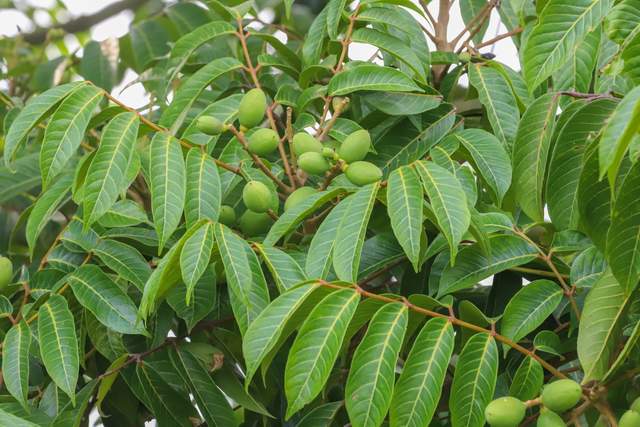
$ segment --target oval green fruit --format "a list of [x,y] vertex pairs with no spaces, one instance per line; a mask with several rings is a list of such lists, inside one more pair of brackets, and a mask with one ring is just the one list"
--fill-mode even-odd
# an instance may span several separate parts
[[224,124],[220,120],[215,117],[211,116],[200,116],[196,122],[196,126],[199,131],[208,135],[217,135],[223,132],[226,128]]
[[13,273],[13,266],[11,260],[5,257],[0,256],[0,289],[1,289],[8,285],[12,281]]
[[621,417],[618,423],[618,427],[640,427],[640,413],[633,410],[627,410]]
[[261,182],[257,181],[250,181],[244,187],[242,195],[243,201],[246,207],[253,212],[262,213],[267,212],[271,206],[272,200],[272,196],[271,192],[267,186]]
[[331,167],[328,161],[324,157],[321,153],[315,152],[306,152],[301,155],[298,159],[298,166],[303,170],[309,174],[314,175],[321,175],[325,173]]
[[249,137],[248,146],[249,151],[257,155],[262,156],[268,155],[277,149],[279,141],[279,136],[276,132],[269,128],[261,128],[257,130]]
[[345,174],[349,181],[356,185],[363,186],[378,181],[382,178],[382,171],[375,165],[369,162],[363,161],[358,161],[348,165]]
[[318,191],[312,187],[304,186],[297,189],[289,195],[285,202],[284,206],[284,210],[286,211],[294,207],[313,194],[314,194]]
[[485,416],[487,423],[493,427],[517,427],[524,418],[525,417],[526,407],[524,403],[513,397],[508,396],[493,400],[485,409]]
[[368,130],[361,129],[352,133],[345,138],[338,151],[339,157],[348,163],[363,160],[369,151],[371,144],[371,140]]
[[559,415],[554,412],[543,408],[540,413],[539,418],[538,416],[536,427],[565,427],[566,425],[563,419]]
[[273,219],[266,213],[258,213],[247,210],[240,217],[238,222],[240,231],[245,235],[251,237],[266,234],[273,223]]
[[218,222],[230,227],[234,225],[236,221],[236,215],[234,209],[230,206],[226,205],[222,205],[219,213]]
[[246,93],[241,100],[238,112],[238,117],[240,125],[249,128],[255,127],[263,121],[267,106],[267,101],[264,93],[261,89],[255,88]]
[[294,135],[292,140],[293,148],[294,153],[299,156],[307,152],[322,152],[323,148],[322,143],[312,136],[305,132],[299,132]]
[[635,399],[630,406],[630,409],[639,413],[640,413],[640,397],[639,397]]
[[575,381],[568,379],[561,379],[545,386],[542,392],[541,397],[542,404],[549,409],[555,412],[560,413],[565,412],[577,404],[581,397],[582,393],[581,386]]

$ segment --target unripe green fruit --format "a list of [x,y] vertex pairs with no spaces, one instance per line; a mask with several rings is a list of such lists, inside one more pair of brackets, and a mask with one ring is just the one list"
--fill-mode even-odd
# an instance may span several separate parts
[[364,159],[370,148],[371,144],[371,140],[368,130],[361,129],[352,133],[346,137],[338,151],[339,156],[348,163],[350,163]]
[[257,181],[250,181],[244,187],[242,195],[243,201],[246,207],[250,210],[257,213],[263,213],[268,211],[271,206],[272,200],[272,196],[271,192],[267,186],[261,182]]
[[250,237],[266,234],[273,223],[273,219],[266,213],[258,213],[247,210],[240,217],[238,222],[239,224],[239,228],[243,234]]
[[493,400],[485,409],[485,416],[487,423],[493,427],[517,427],[524,418],[525,416],[526,408],[525,404],[516,398],[507,396]]
[[312,136],[304,132],[300,132],[295,134],[292,141],[294,153],[299,156],[307,152],[322,152],[323,148],[322,143]]
[[334,149],[327,147],[323,147],[322,151],[322,155],[326,158],[332,159],[333,160],[337,160],[338,158],[337,154]]
[[545,386],[542,392],[541,397],[542,404],[549,409],[555,412],[560,413],[565,412],[577,404],[580,399],[582,394],[582,390],[579,384],[572,380],[568,379],[561,379]]
[[639,397],[635,399],[630,406],[630,409],[636,412],[640,413],[640,397]]
[[541,411],[536,424],[537,427],[565,427],[566,425],[562,418],[559,415],[552,411],[543,409]]
[[7,285],[11,282],[13,275],[13,267],[12,263],[8,258],[0,256],[0,289],[4,288]]
[[382,178],[382,171],[375,165],[369,162],[363,161],[357,161],[347,166],[345,174],[349,181],[356,185],[363,186],[378,181]]
[[627,410],[622,416],[619,421],[618,424],[619,427],[640,427],[640,413],[633,410]]
[[284,206],[284,210],[286,211],[294,207],[310,196],[316,193],[316,189],[306,186],[304,186],[297,189],[292,193],[288,197],[285,202]]
[[240,125],[249,128],[255,127],[263,121],[267,106],[267,101],[264,93],[261,89],[255,88],[246,93],[241,100],[238,112],[238,117]]
[[300,168],[309,174],[314,175],[320,175],[325,173],[330,167],[329,162],[325,159],[321,153],[315,152],[307,152],[300,155],[298,160],[298,164]]
[[211,116],[201,116],[197,119],[196,126],[199,131],[208,135],[217,135],[221,133],[226,130],[226,126],[220,120],[215,117]]
[[235,212],[233,208],[227,205],[222,205],[219,213],[218,222],[230,227],[234,225],[236,221],[236,216]]
[[250,152],[260,156],[264,156],[269,154],[276,150],[278,146],[279,138],[278,134],[270,128],[262,128],[255,131],[249,138],[248,147]]

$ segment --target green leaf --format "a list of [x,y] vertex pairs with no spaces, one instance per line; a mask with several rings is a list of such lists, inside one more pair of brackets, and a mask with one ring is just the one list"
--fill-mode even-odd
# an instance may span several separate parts
[[508,235],[497,235],[489,238],[491,253],[487,255],[477,243],[462,249],[455,264],[446,266],[440,279],[438,293],[439,297],[461,290],[471,288],[479,282],[501,271],[533,261],[538,254],[537,249],[519,237]]
[[119,374],[119,370],[123,368],[125,364],[129,359],[130,355],[125,353],[123,354],[111,363],[105,372],[110,374],[103,376],[100,380],[100,382],[96,396],[96,406],[100,412],[102,411],[101,407],[102,403],[111,389]]
[[616,355],[617,347],[622,336],[622,330],[625,319],[624,315],[631,300],[630,296],[624,296],[624,290],[608,269],[600,278],[587,295],[579,326],[577,345],[577,353],[585,374],[583,382],[602,379],[608,370]]
[[519,290],[509,301],[505,309],[501,323],[501,334],[513,341],[517,342],[542,324],[554,311],[563,298],[563,290],[559,285],[549,280],[535,280]]
[[0,408],[0,424],[8,426],[17,427],[38,427],[38,425],[19,417],[12,414]]
[[186,304],[189,305],[193,289],[209,264],[214,243],[212,224],[207,222],[199,227],[197,229],[189,239],[187,239],[182,249],[180,257],[180,265],[182,274],[182,278],[187,288],[186,299]]
[[91,116],[104,95],[102,90],[92,85],[88,85],[79,88],[63,100],[52,116],[50,121],[45,130],[44,138],[42,142],[40,158],[40,165],[43,185],[44,189],[51,183],[52,179],[64,170],[69,160],[75,155],[84,135]]
[[364,187],[354,194],[350,196],[349,206],[345,213],[335,238],[336,240],[334,248],[333,265],[336,274],[339,279],[348,282],[354,282],[357,280],[358,268],[367,228],[373,207],[375,202],[379,187],[379,183],[373,183]]
[[[186,286],[179,285],[171,290],[167,297],[167,302],[171,306],[178,316],[184,320],[189,331],[193,330],[194,326],[214,309],[218,303],[218,290],[216,284],[216,277],[215,264],[210,264],[206,269],[204,273],[192,289],[186,289]],[[187,292],[191,292],[192,299],[189,305],[186,304],[186,296]]]
[[[79,73],[85,79],[90,81],[98,87],[110,93],[116,81],[117,62],[112,61],[102,52],[103,43],[92,40],[87,43],[83,48],[83,52],[79,67]],[[104,43],[110,43],[110,41],[105,41]]]
[[146,334],[145,330],[137,321],[137,309],[130,297],[97,266],[93,265],[84,265],[79,268],[66,279],[71,287],[76,298],[80,304],[89,310],[99,321],[112,330],[125,334]]
[[503,144],[493,135],[481,129],[466,129],[453,135],[461,144],[468,154],[474,166],[474,168],[482,177],[492,191],[497,204],[500,205],[504,196],[509,188],[511,184],[512,171],[510,158]]
[[[461,0],[460,5],[460,12],[465,25],[470,28],[476,28],[479,23],[477,19],[473,20],[484,11],[483,10],[487,5],[487,0]],[[481,42],[485,34],[489,24],[489,19],[481,20],[482,24],[472,39],[475,44],[477,44]]]
[[495,69],[479,64],[469,64],[469,80],[471,85],[477,90],[480,101],[486,110],[486,114],[496,137],[509,147],[512,145],[515,138],[520,118],[517,103],[510,87],[502,74]]
[[622,161],[628,149],[637,133],[640,128],[640,86],[627,93],[618,105],[604,127],[599,144],[599,174],[601,178],[608,174],[610,184],[613,188]]
[[136,248],[116,240],[106,239],[97,242],[95,246],[89,249],[85,248],[83,249],[93,251],[98,258],[108,267],[120,276],[135,285],[141,291],[152,273],[148,263]]
[[332,402],[321,405],[308,412],[296,425],[296,427],[330,427],[336,416],[343,405],[343,402],[339,401],[340,402]]
[[408,116],[408,115],[419,114],[437,107],[441,104],[442,98],[438,95],[415,93],[393,92],[374,92],[363,95],[362,97],[371,107],[379,110],[389,115]]
[[493,337],[484,333],[477,333],[468,340],[462,351],[456,364],[449,402],[452,426],[483,427],[485,422],[484,411],[486,407],[493,398],[497,375],[498,363],[498,350]]
[[151,207],[155,228],[159,238],[159,250],[160,252],[179,224],[182,216],[185,198],[186,181],[184,161],[181,148],[177,141],[169,133],[156,133],[151,142],[149,158],[149,177],[151,196]]
[[282,292],[292,288],[296,285],[307,280],[305,273],[295,259],[285,252],[275,247],[264,246],[256,243],[255,247],[264,260],[266,265],[275,281],[278,289]]
[[321,392],[337,358],[348,325],[358,305],[359,295],[355,290],[346,288],[331,293],[315,306],[301,327],[289,353],[285,370],[285,392],[288,404],[286,418],[289,418],[317,396]]
[[621,45],[633,31],[638,27],[638,23],[640,23],[640,3],[636,0],[623,0],[616,3],[612,8],[606,17],[605,24],[606,33],[609,39]]
[[4,166],[0,167],[0,204],[8,201],[24,192],[28,192],[33,189],[41,183],[40,172],[38,166],[39,153],[35,153],[24,156],[20,158],[12,164],[13,171]]
[[128,199],[118,201],[102,216],[98,222],[102,226],[107,228],[128,227],[148,222],[147,214],[140,204]]
[[75,391],[79,370],[79,362],[78,343],[73,316],[64,297],[54,294],[41,306],[38,312],[38,339],[42,361],[48,373],[57,386],[61,389],[75,402]]
[[269,303],[269,296],[264,279],[257,281],[252,271],[252,262],[258,262],[252,250],[246,242],[235,233],[222,224],[214,224],[215,240],[219,249],[226,275],[227,282],[229,289],[229,295],[234,316],[243,335],[249,326]]
[[589,32],[583,41],[573,48],[575,53],[570,57],[567,63],[554,73],[553,80],[555,90],[572,90],[583,93],[589,92],[594,70],[597,63],[602,31],[600,25],[593,30]]
[[390,410],[390,426],[428,426],[438,405],[449,362],[453,352],[454,342],[454,330],[452,324],[445,319],[435,318],[428,321],[419,333],[407,358],[395,388]]
[[509,390],[509,395],[517,398],[523,401],[531,400],[538,396],[543,385],[544,379],[544,372],[542,367],[539,362],[532,357],[525,356],[519,366],[512,380]]
[[338,30],[341,18],[345,8],[347,1],[345,0],[329,0],[326,7],[327,13],[326,21],[327,23],[327,32],[329,36],[332,40],[336,40],[338,36]]
[[340,96],[359,91],[383,91],[406,92],[423,92],[406,74],[393,68],[376,65],[359,65],[359,66],[340,72],[331,79],[328,86],[328,94],[331,96]]
[[328,9],[325,7],[315,18],[313,22],[309,28],[304,40],[302,47],[302,56],[303,60],[306,65],[317,64],[320,60],[324,44],[327,34],[327,24],[326,26]]
[[531,91],[544,81],[557,70],[564,66],[574,52],[575,47],[582,42],[589,32],[598,26],[607,13],[611,5],[610,0],[549,0],[539,16],[538,21],[526,41],[522,51],[524,75],[526,81]]
[[395,170],[390,174],[387,184],[387,210],[392,228],[394,233],[416,272],[420,269],[421,236],[423,228],[423,195],[421,183],[414,170],[407,166]]
[[29,365],[29,354],[31,342],[31,331],[29,326],[23,319],[10,328],[4,338],[2,349],[2,370],[4,374],[4,383],[8,392],[26,409],[28,408],[28,383],[30,366]]
[[217,167],[213,159],[207,154],[202,152],[197,148],[192,148],[188,153],[186,159],[186,192],[185,217],[188,228],[200,219],[207,219],[211,221],[217,221],[222,200],[220,179]]
[[145,19],[130,27],[130,35],[131,50],[136,53],[133,59],[135,71],[139,73],[148,68],[154,61],[168,53],[169,49],[168,43],[169,41],[169,34],[158,19]]
[[441,166],[429,161],[419,161],[414,163],[415,169],[419,174],[437,221],[437,225],[448,241],[451,254],[451,264],[455,260],[458,249],[458,245],[469,226],[471,217],[463,188],[457,178]]
[[120,194],[125,190],[127,183],[126,174],[137,136],[139,122],[136,114],[129,112],[119,114],[112,119],[103,130],[100,145],[88,169],[84,187],[83,210],[85,227],[88,227],[96,221],[113,206]]
[[544,198],[543,194],[548,158],[551,145],[558,99],[556,94],[548,93],[535,100],[525,112],[519,126],[515,143],[513,149],[513,183],[516,200],[526,215],[538,222],[543,222]]
[[378,426],[382,424],[390,405],[393,394],[395,375],[395,368],[406,330],[408,315],[408,310],[406,305],[398,303],[391,303],[385,305],[376,312],[371,321],[364,337],[354,353],[345,390],[345,404],[350,419],[353,425],[362,426]]
[[14,156],[19,146],[25,139],[31,130],[45,118],[54,108],[57,104],[74,91],[86,83],[78,82],[73,82],[54,87],[39,95],[31,99],[12,122],[11,126],[6,134],[4,145],[4,159],[6,167],[10,167]]
[[216,426],[225,427],[238,425],[238,422],[225,396],[217,386],[207,370],[199,360],[193,355],[187,351],[180,350],[177,346],[174,351],[169,352],[170,359],[184,381],[189,387],[201,412],[208,426]]
[[80,427],[86,415],[88,405],[94,394],[94,390],[98,383],[98,380],[92,380],[85,385],[78,393],[76,402],[67,402],[56,417],[52,427]]

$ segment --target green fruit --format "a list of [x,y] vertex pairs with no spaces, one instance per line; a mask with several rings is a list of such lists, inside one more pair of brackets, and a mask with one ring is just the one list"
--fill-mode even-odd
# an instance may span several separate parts
[[569,379],[561,379],[545,386],[542,392],[541,397],[542,404],[549,409],[555,412],[560,413],[565,412],[577,404],[581,397],[582,393],[582,389],[578,383]]
[[331,167],[328,161],[324,157],[321,153],[315,152],[307,152],[300,155],[298,160],[298,164],[300,168],[309,174],[314,175],[320,175],[325,173]]
[[306,186],[304,186],[297,189],[292,193],[288,197],[285,202],[284,206],[284,210],[286,211],[292,208],[300,203],[311,195],[316,193],[316,189]]
[[0,289],[4,288],[7,285],[12,282],[13,272],[13,267],[12,263],[8,258],[0,256]]
[[254,88],[246,93],[241,100],[238,112],[238,117],[240,125],[249,128],[255,127],[263,121],[267,106],[267,101],[264,92],[260,89]]
[[322,151],[322,155],[327,158],[334,160],[336,160],[339,158],[338,157],[334,149],[327,147],[323,147]]
[[249,138],[248,147],[249,151],[257,155],[262,156],[268,155],[277,149],[279,141],[279,137],[276,132],[269,128],[262,128],[255,131]]
[[619,427],[640,427],[640,413],[633,410],[627,410],[622,416],[619,421],[618,424]]
[[485,417],[488,424],[494,427],[514,427],[518,426],[525,416],[526,408],[525,404],[516,398],[507,396],[493,400],[485,409]]
[[246,207],[250,210],[257,213],[263,213],[268,211],[271,206],[272,200],[272,196],[271,192],[267,186],[261,182],[257,181],[250,181],[244,187],[242,195],[243,201]]
[[565,427],[566,425],[562,418],[554,412],[543,408],[541,411],[539,416],[537,420],[537,427]]
[[357,161],[347,166],[345,174],[349,181],[356,185],[362,186],[368,184],[378,181],[382,178],[382,171],[372,163],[364,161]]
[[258,213],[247,210],[239,217],[239,228],[243,234],[250,237],[266,234],[273,223],[273,219],[266,213]]
[[227,128],[220,120],[215,117],[211,116],[201,116],[197,119],[196,126],[199,131],[208,135],[217,135],[223,132]]
[[640,397],[639,397],[635,399],[630,406],[630,409],[639,413],[640,413]]
[[[349,99],[347,98],[337,96],[332,99],[332,104],[333,110],[334,112],[341,108],[341,112],[347,111],[349,108]],[[346,98],[346,101],[343,106],[343,102]]]
[[371,144],[371,140],[368,130],[361,129],[352,133],[346,137],[338,151],[339,156],[348,163],[350,163],[364,159],[370,148]]
[[295,134],[292,141],[294,153],[299,156],[307,152],[322,152],[323,148],[322,143],[312,136],[305,132],[300,132]]
[[219,213],[218,222],[230,227],[234,225],[236,221],[236,216],[235,212],[233,208],[227,205],[222,205]]

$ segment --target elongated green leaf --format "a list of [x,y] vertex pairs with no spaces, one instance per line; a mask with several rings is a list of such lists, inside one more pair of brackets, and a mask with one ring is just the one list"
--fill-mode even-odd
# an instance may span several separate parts
[[500,72],[493,68],[487,67],[480,64],[469,64],[469,79],[470,83],[478,92],[479,99],[485,108],[490,123],[495,135],[499,139],[509,147],[512,145],[515,138],[520,118],[517,104],[512,91],[504,77]]
[[517,342],[542,324],[546,318],[552,314],[562,299],[563,293],[562,288],[555,283],[549,280],[537,280],[530,283],[517,292],[509,301],[504,311],[501,326],[501,333],[515,342]]
[[494,194],[494,198],[499,206],[511,184],[512,170],[509,155],[500,141],[493,135],[481,129],[466,129],[453,135],[458,140],[468,153],[473,164],[476,170],[482,177]]
[[420,270],[420,257],[423,214],[423,196],[421,183],[414,170],[405,166],[395,170],[390,174],[387,185],[387,210],[395,236],[413,265],[415,272]]
[[156,133],[151,143],[150,150],[149,168],[152,212],[155,228],[159,238],[159,250],[161,250],[180,222],[182,215],[185,197],[186,186],[185,167],[181,149],[177,141],[169,133]]
[[640,22],[640,3],[636,0],[623,0],[616,3],[606,17],[605,24],[606,33],[609,38],[618,44],[622,44],[627,38],[637,27]]
[[80,427],[82,422],[85,418],[88,405],[93,396],[94,390],[98,383],[97,379],[89,382],[78,392],[76,402],[68,402],[62,407],[53,424],[52,427]]
[[108,267],[122,277],[135,285],[141,291],[152,273],[148,263],[136,248],[116,240],[106,239],[100,241],[92,249],[96,256]]
[[308,65],[319,63],[327,33],[327,24],[326,26],[328,9],[324,8],[315,18],[308,30],[302,48],[302,57],[305,64]]
[[3,341],[2,370],[5,374],[4,381],[7,391],[27,409],[28,404],[27,400],[29,372],[29,353],[31,342],[31,331],[29,325],[23,320],[13,325],[6,334]]
[[164,28],[159,19],[147,19],[139,22],[132,26],[130,30],[130,38],[131,48],[135,55],[132,59],[133,67],[136,72],[140,73],[145,70],[161,57],[167,54],[169,50],[169,35],[167,29]]
[[483,333],[477,333],[470,338],[463,349],[457,362],[449,402],[452,426],[484,427],[484,410],[493,397],[496,382],[498,365],[498,351],[495,341],[490,335]]
[[245,241],[227,227],[221,224],[214,224],[214,231],[215,238],[223,263],[229,288],[229,294],[234,315],[243,335],[249,326],[269,303],[269,296],[264,281],[260,282],[255,280],[249,256],[257,263],[252,250]]
[[334,248],[333,265],[336,274],[339,279],[349,282],[354,282],[357,280],[358,268],[367,227],[379,187],[379,183],[374,183],[364,187],[350,197],[349,206],[345,213],[335,238],[336,240]]
[[40,165],[43,187],[47,187],[53,178],[63,171],[67,163],[76,152],[80,144],[92,114],[105,93],[96,86],[88,85],[79,88],[63,100],[52,116],[51,120],[46,128],[41,148]]
[[73,403],[75,400],[75,389],[78,378],[79,364],[78,343],[73,316],[69,309],[66,300],[60,295],[51,295],[47,301],[40,308],[38,318],[38,339],[40,346],[41,358],[48,373],[57,386],[69,396]]
[[26,138],[30,131],[48,115],[58,103],[79,87],[87,83],[73,82],[54,87],[35,97],[30,100],[13,121],[5,137],[4,149],[4,159],[6,167],[10,167],[15,153],[22,142]]
[[[216,284],[216,273],[215,264],[210,264],[193,288],[191,290],[179,285],[171,290],[167,297],[167,302],[171,306],[178,316],[184,320],[187,326],[188,330],[192,330],[196,324],[211,312],[218,305],[218,290]],[[191,293],[189,306],[186,303],[187,291]]]
[[581,42],[574,48],[574,54],[570,56],[568,62],[553,75],[554,89],[559,90],[572,90],[585,93],[589,91],[594,69],[597,63],[598,51],[601,41],[601,37],[602,31],[600,26],[589,32],[582,42]]
[[225,396],[216,384],[203,364],[192,354],[187,351],[177,348],[169,353],[170,357],[173,364],[193,394],[199,409],[200,409],[208,426],[218,426],[222,427],[239,425]]
[[338,30],[339,26],[342,16],[344,10],[347,2],[346,0],[329,0],[327,6],[326,5],[327,15],[326,19],[327,25],[327,32],[329,36],[332,40],[336,40],[338,36]]
[[195,147],[188,152],[186,160],[186,194],[185,217],[188,228],[194,223],[201,219],[207,219],[211,221],[217,221],[222,197],[220,179],[217,167],[210,156]]
[[205,223],[197,229],[189,239],[185,243],[180,256],[180,263],[183,281],[187,287],[186,300],[187,305],[189,305],[192,291],[198,281],[205,271],[210,262],[211,254],[214,244],[213,231],[211,223]]
[[451,263],[454,262],[458,249],[458,245],[470,224],[470,212],[467,205],[466,196],[458,179],[444,168],[432,162],[426,161],[419,161],[414,163],[414,167],[420,176],[426,193],[429,198],[438,226],[448,241],[451,254]]
[[539,362],[532,357],[524,357],[517,370],[513,378],[509,391],[510,395],[524,401],[533,399],[539,395],[544,381],[544,372],[542,367]]
[[518,203],[527,216],[536,221],[543,221],[545,175],[553,131],[558,100],[558,96],[554,94],[546,94],[535,100],[529,107],[521,120],[513,150],[513,180],[514,192]]
[[375,92],[364,95],[363,98],[370,106],[390,115],[398,115],[402,116],[422,113],[426,111],[431,110],[439,106],[442,100],[440,96],[428,94],[422,94],[399,92]]
[[119,371],[124,365],[130,357],[129,354],[123,354],[111,363],[108,368],[105,372],[110,373],[101,378],[96,397],[96,404],[97,408],[101,411],[101,407],[102,403],[108,394],[117,378],[118,378]]
[[3,425],[15,427],[38,427],[38,425],[19,417],[12,414],[0,408],[0,423]]
[[489,23],[489,19],[478,22],[476,17],[481,14],[487,3],[486,0],[461,0],[460,5],[460,9],[461,15],[465,24],[468,28],[476,28],[480,22],[482,24],[472,39],[476,45],[481,42],[488,27]]
[[277,248],[256,244],[256,248],[264,260],[280,291],[283,292],[302,282],[307,280],[305,273],[295,259],[285,252]]
[[395,427],[406,426],[417,427],[429,424],[437,407],[448,366],[454,348],[454,332],[452,324],[444,319],[436,318],[428,321],[417,336],[395,387],[390,410],[390,426]]
[[137,308],[127,294],[102,271],[97,265],[83,265],[68,277],[68,281],[78,302],[94,314],[99,321],[112,330],[125,334],[146,334],[144,328],[137,321]]
[[85,227],[90,226],[112,207],[115,202],[127,185],[126,173],[133,151],[139,125],[138,117],[134,113],[127,112],[116,115],[108,124],[103,131],[99,147],[88,169],[84,187],[83,204],[83,211]]
[[12,170],[4,166],[0,167],[0,203],[3,203],[21,194],[21,193],[30,191],[40,184],[41,180],[38,165],[38,152],[21,157],[10,166],[14,169]]
[[536,25],[527,39],[522,52],[523,60],[524,76],[530,91],[534,89],[554,72],[564,66],[574,52],[575,47],[582,42],[589,32],[598,26],[607,13],[611,5],[611,0],[549,0],[539,17]]
[[406,74],[392,68],[375,65],[361,65],[345,71],[343,71],[332,78],[328,86],[328,94],[332,96],[339,96],[348,94],[357,91],[383,91],[406,92],[423,92]]
[[315,408],[305,415],[295,427],[328,427],[331,425],[339,411],[343,407],[343,402],[330,402]]
[[317,396],[321,391],[337,358],[348,325],[356,309],[359,299],[359,294],[352,289],[342,289],[334,292],[325,297],[311,312],[303,324],[291,348],[287,361],[285,372],[285,392],[288,404],[286,418],[289,418]]
[[125,199],[117,202],[102,216],[98,222],[101,226],[109,228],[122,227],[128,227],[148,222],[148,217],[141,205],[131,200]]
[[353,426],[378,426],[382,424],[390,405],[393,394],[395,375],[395,368],[405,333],[408,319],[407,308],[404,304],[396,303],[391,303],[385,305],[376,312],[372,319],[365,335],[354,354],[345,390],[345,405]]
[[624,320],[624,316],[630,301],[630,297],[624,295],[624,290],[616,280],[608,269],[590,291],[586,298],[580,322],[577,345],[578,356],[585,373],[583,381],[598,380],[605,375],[614,359],[619,341],[622,335],[622,328]]
[[438,295],[442,296],[460,290],[470,288],[482,280],[506,269],[527,263],[535,259],[537,255],[536,249],[531,245],[519,237],[508,235],[497,235],[489,238],[491,253],[487,255],[477,243],[462,249],[455,265],[446,266],[440,279]]

